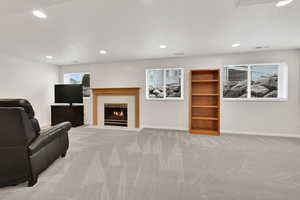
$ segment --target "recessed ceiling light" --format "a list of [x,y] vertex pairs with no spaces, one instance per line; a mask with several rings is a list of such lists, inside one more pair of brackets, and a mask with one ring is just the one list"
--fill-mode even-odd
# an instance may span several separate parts
[[277,1],[279,2],[275,5],[278,7],[282,7],[287,5],[293,2],[293,0],[280,0],[282,1]]
[[167,46],[163,44],[162,45],[161,43],[160,48],[163,49],[167,48]]
[[241,46],[239,43],[236,43],[231,46],[234,48]]
[[47,19],[47,15],[46,14],[39,10],[36,10],[32,11],[32,14],[39,18],[45,19],[46,17]]
[[104,55],[108,53],[107,52],[106,50],[100,50],[99,53]]
[[53,56],[46,56],[47,59],[53,59]]

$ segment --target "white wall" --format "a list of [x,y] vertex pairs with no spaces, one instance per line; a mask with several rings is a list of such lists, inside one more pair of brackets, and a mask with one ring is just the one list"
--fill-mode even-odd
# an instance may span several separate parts
[[36,117],[39,121],[41,126],[50,125],[51,114],[50,113],[50,106],[54,101],[54,84],[59,82],[59,67],[51,65],[36,63],[31,62],[16,58],[8,56],[0,55],[0,98],[25,98],[29,100],[33,106],[36,114]]
[[[278,62],[286,62],[289,67],[289,96],[288,101],[284,102],[222,102],[221,115],[221,130],[224,132],[232,132],[276,134],[297,134],[300,136],[300,84],[299,80],[300,70],[300,52],[297,50],[288,50],[286,51],[269,51],[227,55],[191,57],[166,59],[147,60],[101,64],[93,64],[66,66],[61,68],[61,74],[72,72],[91,72],[91,88],[98,88],[129,87],[141,87],[142,91],[141,108],[141,122],[143,127],[157,127],[179,129],[188,129],[188,88],[189,70],[235,64],[259,63]],[[172,67],[185,67],[185,97],[184,101],[153,101],[145,100],[145,68]]]

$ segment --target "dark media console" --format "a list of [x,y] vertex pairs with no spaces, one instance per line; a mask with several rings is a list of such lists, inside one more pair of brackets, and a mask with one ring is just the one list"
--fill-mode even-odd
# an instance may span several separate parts
[[52,105],[51,108],[51,125],[53,126],[60,123],[61,122],[69,121],[72,123],[72,127],[76,127],[84,125],[84,106],[82,105],[71,105],[73,106],[67,105]]

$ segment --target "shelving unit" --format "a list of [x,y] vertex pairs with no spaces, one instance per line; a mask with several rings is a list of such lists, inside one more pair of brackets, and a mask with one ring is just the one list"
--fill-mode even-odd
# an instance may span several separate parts
[[196,134],[215,135],[220,136],[220,73],[219,69],[209,69],[207,70],[192,70],[190,76],[190,133]]

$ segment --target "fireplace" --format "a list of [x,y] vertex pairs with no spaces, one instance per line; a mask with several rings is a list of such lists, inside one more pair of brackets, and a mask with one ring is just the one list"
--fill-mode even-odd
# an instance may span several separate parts
[[127,115],[128,104],[104,104],[104,112],[105,110],[104,117],[104,125],[107,126],[118,126],[127,127],[128,125],[128,113]]
[[93,125],[96,126],[104,126],[105,111],[104,106],[107,103],[122,103],[122,104],[126,103],[128,105],[127,110],[127,128],[140,128],[140,88],[94,88],[92,89],[93,97]]

